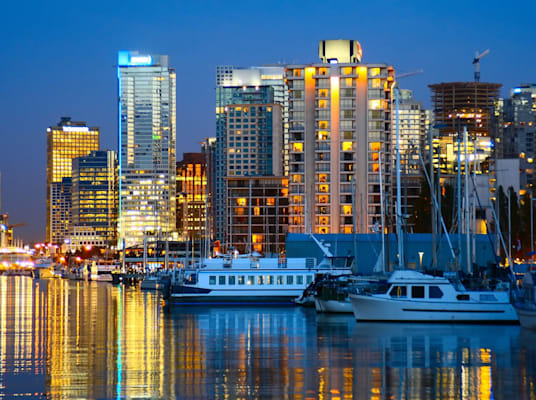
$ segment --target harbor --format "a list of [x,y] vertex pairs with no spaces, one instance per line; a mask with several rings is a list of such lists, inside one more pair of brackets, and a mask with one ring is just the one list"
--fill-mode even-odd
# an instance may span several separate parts
[[516,325],[500,325],[491,329],[485,325],[368,323],[357,323],[351,315],[317,314],[312,308],[296,307],[166,307],[157,291],[143,291],[137,287],[98,282],[57,279],[36,279],[20,276],[0,276],[0,293],[2,338],[0,342],[0,390],[6,398],[20,397],[34,399],[87,398],[178,398],[183,399],[270,398],[441,399],[499,399],[515,394],[516,399],[532,399],[536,394],[536,333]]

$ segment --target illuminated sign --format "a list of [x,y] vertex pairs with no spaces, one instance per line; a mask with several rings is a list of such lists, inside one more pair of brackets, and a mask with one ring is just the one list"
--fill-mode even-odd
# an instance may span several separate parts
[[151,55],[142,55],[137,52],[123,51],[118,51],[118,66],[148,66],[153,65],[153,60]]
[[62,128],[64,132],[89,132],[89,128],[88,127],[72,126],[64,126]]

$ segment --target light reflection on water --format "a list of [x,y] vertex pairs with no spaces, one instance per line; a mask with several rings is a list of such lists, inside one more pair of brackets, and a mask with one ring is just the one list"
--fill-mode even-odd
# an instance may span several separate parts
[[313,310],[300,308],[178,307],[164,309],[157,294],[107,284],[57,280],[34,280],[24,277],[0,277],[0,398],[91,398],[278,399],[499,399],[509,396],[516,399],[536,399],[536,334],[514,326],[399,324],[357,324],[351,316],[316,315]]

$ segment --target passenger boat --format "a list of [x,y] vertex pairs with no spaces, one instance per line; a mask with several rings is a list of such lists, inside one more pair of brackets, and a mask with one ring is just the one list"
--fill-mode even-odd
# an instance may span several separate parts
[[221,304],[241,303],[246,305],[261,304],[295,304],[292,300],[299,297],[307,286],[312,283],[317,274],[335,272],[333,267],[323,263],[316,264],[316,258],[263,258],[251,256],[247,258],[232,258],[228,257],[209,259],[203,259],[194,269],[181,271],[180,276],[175,278],[172,283],[167,297],[170,302],[177,303],[200,304],[212,303]]
[[52,259],[41,258],[36,260],[35,259],[33,271],[33,277],[37,279],[43,279],[58,278],[61,276],[55,272],[55,264]]
[[487,290],[469,291],[457,280],[452,281],[444,277],[433,276],[410,270],[400,270],[392,273],[388,281],[388,288],[385,293],[377,294],[350,294],[350,298],[354,315],[357,321],[410,321],[443,322],[458,322],[515,323],[519,321],[510,299],[510,287],[508,282],[500,282],[495,290]]
[[517,301],[514,304],[515,309],[519,318],[520,323],[522,327],[530,329],[536,329],[536,290],[535,286],[536,276],[536,272],[529,272],[524,275],[522,282],[522,297]]

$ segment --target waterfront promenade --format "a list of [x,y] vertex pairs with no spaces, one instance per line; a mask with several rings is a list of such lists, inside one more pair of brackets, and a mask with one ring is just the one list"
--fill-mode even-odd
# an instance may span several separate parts
[[516,326],[404,324],[357,324],[351,315],[319,315],[314,310],[298,307],[267,308],[239,307],[165,307],[159,294],[106,283],[62,280],[38,280],[27,277],[0,276],[0,398],[70,399],[165,398],[190,399],[429,399],[532,399],[536,397],[536,334]]

